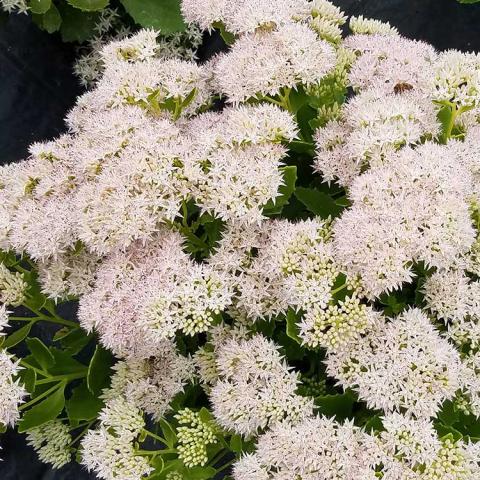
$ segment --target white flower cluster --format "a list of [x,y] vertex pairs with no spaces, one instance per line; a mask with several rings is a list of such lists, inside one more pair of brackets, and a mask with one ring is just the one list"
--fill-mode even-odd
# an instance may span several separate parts
[[110,388],[104,390],[102,397],[107,401],[123,398],[128,402],[138,407],[158,420],[165,414],[173,397],[183,391],[184,386],[193,378],[193,365],[189,359],[178,354],[173,344],[166,341],[162,348],[156,353],[150,348],[151,357],[144,359],[129,359],[117,362],[114,366],[114,374],[112,375]]
[[89,430],[82,440],[82,463],[89,471],[94,471],[98,478],[105,480],[113,480],[121,478],[123,480],[138,480],[148,475],[153,469],[149,465],[148,459],[136,454],[134,442],[145,425],[141,411],[134,405],[121,397],[109,401],[102,411],[100,418],[100,426],[95,430]]
[[399,414],[392,414],[383,418],[383,423],[385,430],[381,433],[378,445],[382,468],[383,478],[391,480],[403,479],[414,480],[468,480],[476,478],[480,472],[478,457],[479,450],[477,445],[470,443],[466,443],[461,440],[455,441],[449,436],[445,437],[441,440],[438,439],[433,423],[427,420],[412,420]]
[[440,126],[434,104],[416,91],[409,92],[398,96],[393,93],[388,96],[381,88],[373,87],[354,97],[346,103],[340,114],[340,118],[329,122],[325,127],[317,130],[316,135],[317,156],[314,169],[322,173],[325,182],[337,181],[344,186],[349,186],[358,175],[370,167],[381,166],[391,154],[406,146],[413,146],[428,138],[433,138],[438,135]]
[[455,146],[443,146],[428,142],[415,149],[405,148],[389,159],[388,163],[360,175],[351,186],[350,193],[353,205],[334,225],[334,247],[337,260],[346,267],[349,274],[361,276],[363,284],[369,295],[373,297],[400,287],[405,282],[410,282],[413,276],[412,263],[424,261],[426,265],[443,269],[449,269],[463,262],[475,240],[476,233],[470,217],[469,198],[475,194],[476,184],[471,171],[463,166]]
[[435,416],[444,400],[453,398],[462,385],[462,365],[459,353],[434,327],[427,316],[418,309],[410,309],[387,324],[384,319],[379,318],[376,326],[354,344],[350,344],[348,349],[330,353],[326,359],[327,373],[337,379],[342,386],[356,390],[360,398],[364,399],[371,408],[384,410],[386,412],[398,412],[405,413],[419,419]]
[[4,263],[0,263],[0,303],[13,306],[18,306],[22,304],[26,297],[26,293],[28,286],[23,277],[23,274],[19,272],[12,272],[6,267]]
[[282,358],[275,344],[261,335],[256,335],[248,340],[230,340],[220,347],[216,359],[216,367],[220,378],[214,385],[210,394],[214,414],[220,426],[246,436],[251,436],[266,428],[285,420],[289,423],[296,423],[312,415],[313,403],[311,399],[299,396],[296,392],[299,374],[291,369]]
[[9,326],[9,315],[11,312],[7,310],[7,308],[5,304],[1,304],[0,307],[0,337],[5,335],[5,331]]
[[178,329],[189,335],[208,330],[222,311],[231,303],[231,283],[228,276],[205,264],[195,264],[182,249],[183,238],[177,233],[163,230],[145,247],[139,241],[125,251],[109,256],[98,269],[95,287],[88,293],[83,296],[80,302],[79,317],[81,325],[88,330],[96,329],[101,335],[101,339],[105,346],[119,355],[148,359],[157,348],[162,348],[166,340],[174,336]]
[[70,445],[72,439],[67,425],[58,420],[52,420],[36,428],[29,431],[27,435],[27,443],[33,447],[37,453],[40,461],[51,464],[54,468],[60,468],[69,462],[71,458],[71,452]]
[[242,36],[233,46],[231,50],[216,62],[214,68],[215,80],[221,93],[225,94],[229,102],[236,103],[244,101],[250,98],[276,95],[284,89],[295,88],[298,84],[309,85],[317,83],[334,66],[335,56],[332,47],[325,41],[318,38],[316,33],[305,25],[292,23],[284,25],[273,31],[263,30]]
[[374,440],[350,422],[340,424],[334,420],[318,416],[305,420],[297,425],[279,424],[259,437],[256,452],[243,457],[234,467],[234,480],[283,480],[299,478],[321,480],[333,479],[352,480],[356,479],[371,480],[377,479],[374,468],[378,460]]
[[16,361],[7,353],[0,348],[0,424],[5,427],[14,426],[20,417],[18,408],[23,401],[27,393],[17,376],[21,368],[18,361]]
[[5,11],[9,13],[15,12],[16,13],[27,13],[28,9],[28,4],[26,0],[1,0],[0,3],[0,8]]

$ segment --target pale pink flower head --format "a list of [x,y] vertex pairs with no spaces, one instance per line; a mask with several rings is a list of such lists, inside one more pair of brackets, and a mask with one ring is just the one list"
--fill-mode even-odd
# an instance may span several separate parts
[[342,424],[332,419],[317,416],[304,420],[300,423],[292,425],[285,422],[276,425],[259,437],[255,452],[241,458],[234,466],[233,479],[238,480],[285,480],[298,478],[316,480],[340,479],[345,480],[373,480],[377,478],[375,474],[375,465],[380,462],[379,452],[375,445],[374,439],[348,421]]
[[434,48],[427,43],[407,39],[398,35],[368,34],[360,34],[347,37],[343,45],[356,52],[358,57],[352,66],[348,78],[354,89],[363,91],[372,87],[376,87],[386,94],[400,93],[412,90],[421,92],[425,95],[429,94],[431,80],[437,55]]
[[426,419],[436,415],[445,400],[452,399],[462,384],[462,366],[459,353],[434,327],[427,316],[415,307],[406,311],[388,323],[380,321],[369,333],[355,344],[350,344],[350,348],[328,355],[326,362],[328,374],[336,378],[344,388],[352,388],[357,391],[360,398],[365,401],[370,408],[381,409],[387,412],[397,412],[420,419]]
[[295,88],[299,85],[310,85],[318,83],[333,67],[335,63],[335,54],[333,48],[326,42],[317,38],[316,34],[306,26],[301,24],[289,24],[272,31],[260,31],[242,36],[232,47],[228,53],[219,58],[214,67],[215,82],[220,92],[226,95],[228,101],[232,103],[242,102],[254,97],[261,98],[265,95],[272,96],[277,95],[283,88]]
[[220,23],[224,25],[227,31],[238,34],[254,31],[258,28],[276,26],[291,22],[294,17],[308,8],[309,2],[302,0],[259,0],[253,3],[248,0],[182,0],[181,7],[184,18],[188,23],[196,23],[203,29],[210,29]]

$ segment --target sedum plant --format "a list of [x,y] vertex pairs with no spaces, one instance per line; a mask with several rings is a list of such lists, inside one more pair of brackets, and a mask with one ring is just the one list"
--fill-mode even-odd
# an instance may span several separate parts
[[[476,480],[480,474],[480,356],[480,246],[479,149],[480,59],[476,53],[438,52],[426,43],[403,38],[392,26],[361,17],[349,19],[350,34],[341,33],[347,18],[329,1],[268,0],[255,3],[240,1],[203,2],[183,0],[184,21],[201,29],[218,29],[231,48],[201,64],[162,55],[156,32],[147,29],[102,47],[104,70],[95,87],[80,97],[66,118],[68,132],[56,139],[32,145],[28,159],[1,168],[0,363],[0,424],[24,433],[41,460],[57,468],[74,459],[104,480],[202,480],[224,478],[236,480],[407,480]],[[38,327],[51,323],[50,337]]]

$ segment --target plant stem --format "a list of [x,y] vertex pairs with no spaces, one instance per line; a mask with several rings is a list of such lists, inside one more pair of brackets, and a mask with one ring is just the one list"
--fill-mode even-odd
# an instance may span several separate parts
[[[60,317],[54,312],[50,312],[52,316],[48,316],[37,309],[33,307],[28,305],[28,303],[22,304],[27,308],[33,313],[37,315],[37,318],[31,317],[36,321],[40,320],[45,321],[56,324],[77,328],[79,327],[78,323],[64,319]],[[28,318],[26,317],[18,317],[19,320],[22,321],[21,318]],[[14,316],[10,318],[15,318]]]
[[153,433],[148,430],[144,429],[142,429],[142,432],[151,437],[168,446],[168,445],[167,441],[163,438]]
[[160,455],[173,453],[177,453],[177,449],[161,449],[152,451],[148,450],[136,450],[135,453],[139,455],[150,456],[155,456]]
[[219,467],[221,468],[216,469],[217,473],[222,471],[229,467],[234,463],[235,459],[234,459]]
[[341,285],[337,288],[331,291],[331,295],[335,295],[337,293],[341,291],[347,287],[347,283],[345,283]]
[[49,376],[48,375],[48,373],[31,365],[24,360],[25,359],[20,359],[20,365],[24,366],[26,368],[34,370],[37,373],[45,377]]
[[184,227],[188,228],[188,209],[186,204],[185,201],[182,201],[182,213],[183,217],[182,219],[182,223]]
[[214,457],[209,463],[210,466],[213,466],[221,460],[221,458],[225,456],[226,453],[224,449],[223,449],[218,453],[214,456]]
[[43,319],[40,317],[25,317],[9,316],[10,321],[11,320],[18,321],[24,321],[28,322],[33,321],[38,321]]
[[31,401],[21,405],[18,410],[23,410],[36,403],[40,400],[46,397],[51,393],[52,393],[60,388],[60,387],[65,386],[65,382],[59,382],[59,383],[55,385],[31,400]]
[[86,377],[86,376],[88,369],[86,368],[84,373],[70,374],[60,375],[42,379],[36,382],[36,384],[45,384],[62,380],[69,381],[76,379],[82,378]]
[[85,426],[85,428],[72,440],[68,446],[68,447],[72,447],[79,439],[83,437],[90,427],[94,422],[95,421],[92,421],[77,427],[75,428],[81,428],[81,426]]

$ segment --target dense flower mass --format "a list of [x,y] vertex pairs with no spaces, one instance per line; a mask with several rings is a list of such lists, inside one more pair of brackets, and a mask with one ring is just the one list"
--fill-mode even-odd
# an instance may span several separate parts
[[[342,38],[347,17],[328,0],[183,1],[181,9],[189,31],[218,30],[230,48],[201,63],[175,50],[169,54],[158,31],[146,30],[117,38],[101,47],[101,72],[66,117],[68,132],[53,140],[32,145],[27,159],[0,168],[0,424],[24,431],[41,459],[57,468],[74,458],[104,480],[167,480],[228,478],[243,480],[477,480],[480,476],[480,125],[480,62],[477,54],[448,51],[440,53],[426,43],[403,38],[393,26],[360,16],[349,19],[350,34]],[[40,321],[58,325],[50,343],[36,337]],[[64,302],[79,301],[75,321],[61,317]]]

